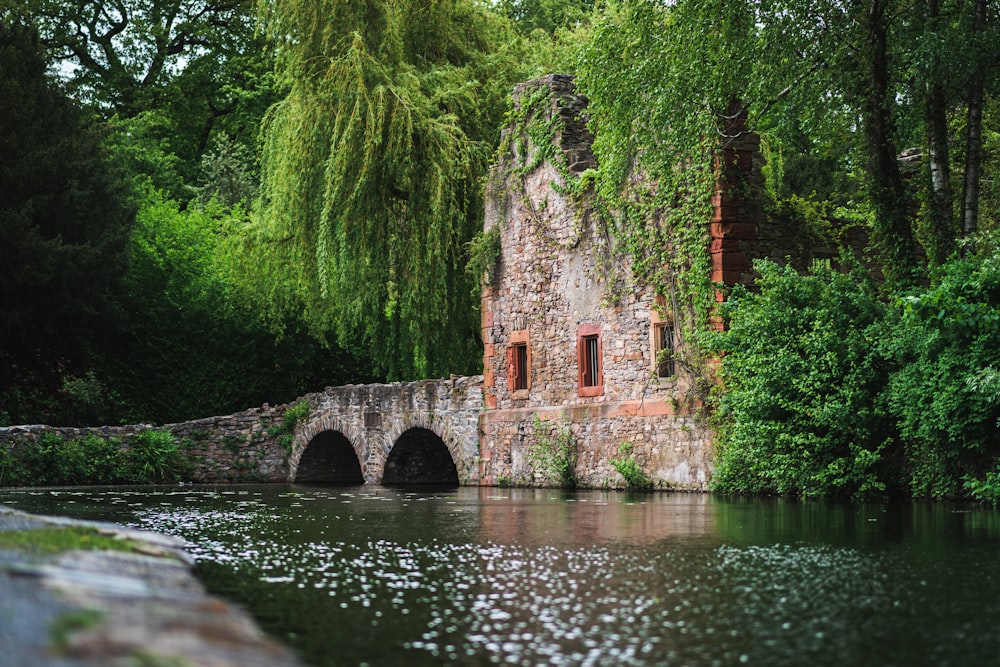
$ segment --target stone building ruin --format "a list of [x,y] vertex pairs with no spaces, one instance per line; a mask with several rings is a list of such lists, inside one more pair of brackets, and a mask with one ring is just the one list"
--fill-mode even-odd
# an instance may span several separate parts
[[[522,127],[507,128],[504,140],[510,148],[494,168],[487,189],[484,229],[499,239],[499,258],[482,293],[481,321],[484,346],[484,411],[480,418],[480,479],[482,484],[551,484],[550,471],[540,470],[537,451],[565,435],[576,440],[575,476],[582,487],[622,486],[622,478],[610,462],[625,455],[633,456],[657,488],[706,489],[712,465],[711,434],[694,401],[688,400],[694,380],[672,361],[680,341],[668,311],[658,305],[653,290],[628,279],[628,265],[618,260],[610,271],[607,232],[566,180],[596,165],[585,117],[586,99],[576,93],[571,76],[553,75],[517,86],[514,108],[524,110],[526,99],[546,95],[548,102],[533,123],[556,128],[551,140],[558,154],[534,144]],[[751,261],[776,245],[767,236],[778,237],[756,207],[720,186],[712,200],[714,214],[708,225],[712,281],[729,285],[751,281]],[[753,133],[742,133],[722,156],[753,183],[761,184],[759,140]]]

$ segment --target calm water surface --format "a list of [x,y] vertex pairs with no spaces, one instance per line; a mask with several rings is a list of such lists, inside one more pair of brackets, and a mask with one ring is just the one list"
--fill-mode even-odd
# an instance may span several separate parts
[[1000,665],[1000,513],[943,505],[838,505],[665,494],[633,497],[623,493],[464,488],[437,492],[364,487],[247,486],[2,491],[0,502],[31,511],[107,520],[184,537],[198,560],[198,573],[209,589],[247,607],[267,631],[293,645],[310,665],[955,665]]

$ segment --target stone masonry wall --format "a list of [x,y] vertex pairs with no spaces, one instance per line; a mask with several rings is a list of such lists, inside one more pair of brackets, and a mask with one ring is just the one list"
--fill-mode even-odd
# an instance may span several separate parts
[[279,443],[273,428],[281,423],[281,418],[287,406],[265,406],[230,415],[211,417],[182,423],[159,426],[143,425],[88,427],[75,428],[32,425],[0,428],[0,446],[13,447],[21,440],[36,440],[46,433],[52,433],[67,441],[93,435],[105,439],[118,439],[127,449],[130,437],[144,430],[166,430],[173,434],[190,460],[192,473],[189,481],[199,483],[257,482],[284,482],[288,476],[288,450]]
[[309,416],[297,429],[290,459],[289,480],[294,480],[299,462],[305,449],[318,434],[327,431],[335,431],[345,436],[357,455],[365,482],[380,484],[388,455],[402,434],[411,429],[426,429],[438,436],[447,448],[456,466],[460,484],[475,485],[479,483],[479,416],[483,408],[482,376],[475,376],[390,384],[351,385],[339,387],[328,387],[322,392],[305,395],[310,407]]
[[[656,378],[652,328],[661,316],[651,290],[638,288],[628,280],[627,267],[616,264],[613,271],[604,271],[609,243],[597,217],[590,213],[585,199],[570,194],[557,167],[547,160],[528,174],[521,173],[531,157],[518,155],[515,148],[494,169],[488,191],[485,227],[500,226],[501,258],[493,283],[484,289],[481,309],[484,346],[484,389],[487,409],[481,417],[481,476],[483,484],[532,484],[544,481],[531,464],[529,451],[538,438],[536,418],[543,421],[540,431],[550,435],[569,428],[579,443],[576,476],[584,486],[619,486],[624,482],[610,464],[624,442],[632,443],[635,457],[660,488],[703,488],[709,474],[710,442],[708,430],[682,409],[692,380],[683,373],[664,379]],[[575,94],[569,77],[552,76],[517,87],[515,105],[541,85],[552,91],[553,105],[546,113],[560,113],[568,129],[554,138],[572,172],[594,165],[584,116],[585,100]],[[581,332],[599,334],[603,382],[598,389],[580,392],[578,344]],[[511,363],[509,351],[514,343],[525,344],[530,368],[528,389],[515,389],[508,379]]]

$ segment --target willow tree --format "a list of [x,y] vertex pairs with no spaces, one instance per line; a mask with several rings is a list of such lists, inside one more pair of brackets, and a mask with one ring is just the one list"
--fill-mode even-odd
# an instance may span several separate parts
[[396,379],[473,370],[478,353],[476,307],[470,276],[465,271],[465,246],[481,225],[480,180],[486,169],[513,76],[500,47],[505,43],[505,24],[489,10],[469,0],[270,0],[260,3],[261,22],[276,46],[278,77],[289,93],[265,118],[259,215],[243,261],[256,284],[280,307],[302,308],[315,331],[334,330],[341,341],[363,345],[385,376]]

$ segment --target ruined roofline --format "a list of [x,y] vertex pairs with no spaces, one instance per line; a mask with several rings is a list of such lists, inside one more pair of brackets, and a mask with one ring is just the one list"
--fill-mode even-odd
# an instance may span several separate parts
[[565,156],[569,170],[574,173],[581,173],[586,170],[597,167],[597,161],[592,149],[594,137],[588,127],[589,117],[586,111],[589,102],[586,96],[576,92],[575,76],[563,74],[550,74],[543,77],[525,82],[516,85],[513,92],[514,109],[521,110],[523,101],[540,88],[549,89],[552,102],[551,111],[559,115],[560,124],[556,139]]

